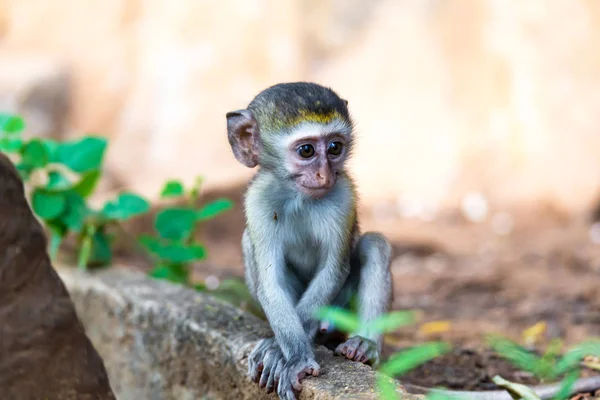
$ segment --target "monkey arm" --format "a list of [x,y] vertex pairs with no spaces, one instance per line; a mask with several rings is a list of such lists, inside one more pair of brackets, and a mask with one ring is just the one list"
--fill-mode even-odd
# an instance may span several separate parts
[[330,251],[324,267],[317,274],[311,282],[296,306],[296,310],[301,320],[305,331],[311,340],[315,337],[319,322],[315,320],[314,314],[318,309],[331,303],[339,292],[348,278],[350,270],[349,266],[349,262],[345,262],[346,258],[342,251]]
[[301,354],[314,357],[309,338],[304,331],[302,322],[293,304],[286,287],[281,284],[280,278],[285,270],[285,260],[281,249],[270,248],[257,251],[257,256],[258,287],[257,296],[284,356],[288,360]]

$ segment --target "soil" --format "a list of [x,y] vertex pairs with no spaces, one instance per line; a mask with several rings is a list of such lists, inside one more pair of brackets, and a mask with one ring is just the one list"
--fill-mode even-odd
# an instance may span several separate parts
[[467,390],[471,391],[492,390],[499,389],[491,380],[495,375],[499,375],[512,382],[528,385],[535,385],[541,382],[531,374],[519,370],[490,350],[486,349],[471,349],[457,348],[450,353],[439,357],[425,364],[418,367],[402,376],[402,381],[424,387],[442,387],[452,390]]
[[[567,347],[588,338],[600,336],[600,246],[590,239],[591,214],[571,215],[546,204],[520,210],[498,210],[510,213],[515,224],[509,235],[497,235],[490,220],[479,223],[468,222],[458,210],[444,212],[431,221],[401,218],[391,211],[385,218],[378,217],[368,209],[360,209],[362,231],[377,230],[383,232],[393,244],[394,310],[418,310],[421,318],[415,326],[404,328],[386,337],[384,356],[409,346],[432,340],[446,340],[454,345],[455,351],[428,363],[402,378],[422,386],[442,386],[459,390],[481,390],[498,389],[490,380],[496,373],[511,381],[529,384],[539,383],[535,378],[515,368],[485,348],[485,336],[496,332],[523,344],[523,331],[537,323],[543,322],[547,325],[536,346],[541,349],[550,339],[561,338]],[[200,237],[209,250],[208,258],[194,267],[194,279],[222,279],[243,274],[240,244],[244,223],[242,204],[243,187],[204,195],[206,200],[224,196],[235,201],[235,209],[203,225]],[[118,253],[121,262],[143,269],[149,268],[149,263],[128,251]],[[422,324],[433,321],[449,321],[450,329],[436,333],[427,333]],[[131,224],[127,229],[136,233],[151,231],[152,217]]]

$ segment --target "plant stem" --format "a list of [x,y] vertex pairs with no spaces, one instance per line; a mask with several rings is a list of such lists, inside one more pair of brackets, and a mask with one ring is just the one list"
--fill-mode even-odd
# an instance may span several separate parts
[[91,254],[92,246],[92,240],[94,235],[96,231],[96,225],[86,225],[84,229],[84,235],[78,261],[78,268],[83,271],[87,270],[87,265]]
[[50,239],[49,254],[52,261],[55,261],[62,241],[62,236],[53,232],[52,231]]

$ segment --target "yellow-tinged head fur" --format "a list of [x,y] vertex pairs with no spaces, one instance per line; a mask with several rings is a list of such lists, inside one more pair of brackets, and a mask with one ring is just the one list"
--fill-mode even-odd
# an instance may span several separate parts
[[348,128],[346,130],[351,130],[352,124],[347,107],[347,102],[330,89],[313,83],[298,82],[279,84],[266,89],[257,95],[247,108],[252,111],[254,117],[257,121],[263,138],[275,134],[288,133],[300,124],[304,123],[329,124],[337,120]]

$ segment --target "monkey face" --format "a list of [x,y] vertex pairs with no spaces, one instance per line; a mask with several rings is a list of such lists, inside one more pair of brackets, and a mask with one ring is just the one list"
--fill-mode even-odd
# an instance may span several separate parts
[[323,198],[336,183],[339,172],[343,170],[348,151],[348,140],[345,134],[338,133],[325,134],[296,137],[289,141],[286,151],[287,157],[286,164],[290,175],[295,182],[297,189],[301,192],[313,198]]
[[342,99],[332,90],[316,84],[299,82],[280,84],[271,87],[258,94],[247,108],[226,113],[227,120],[228,138],[234,155],[239,162],[250,168],[258,166],[280,179],[286,186],[291,180],[298,191],[313,198],[322,198],[335,186],[338,177],[343,171],[345,160],[350,156],[353,140],[353,125],[347,106],[347,101]]

